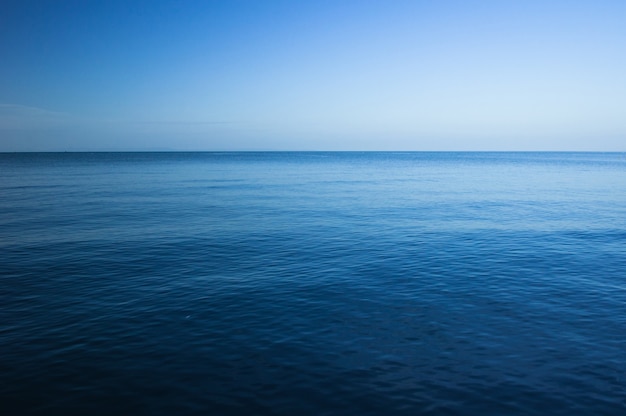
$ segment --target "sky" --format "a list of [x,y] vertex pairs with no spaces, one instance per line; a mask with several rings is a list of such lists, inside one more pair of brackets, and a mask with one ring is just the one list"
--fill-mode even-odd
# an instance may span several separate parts
[[626,0],[557,1],[389,0],[384,1],[172,0],[126,1],[110,0],[3,0],[0,4],[0,151],[277,150],[497,150],[626,151]]

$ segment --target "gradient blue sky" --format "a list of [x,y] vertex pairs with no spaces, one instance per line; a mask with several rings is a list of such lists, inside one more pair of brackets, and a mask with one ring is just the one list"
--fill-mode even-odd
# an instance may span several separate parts
[[127,1],[3,0],[0,6],[0,151],[63,150],[571,150],[626,151],[626,1],[446,1],[235,1]]

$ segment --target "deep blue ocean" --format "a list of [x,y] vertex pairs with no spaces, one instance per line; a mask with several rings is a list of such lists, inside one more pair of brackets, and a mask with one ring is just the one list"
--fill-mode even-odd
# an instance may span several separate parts
[[44,153],[0,154],[0,415],[422,415],[626,415],[626,156],[622,153],[398,153],[252,152],[248,153]]

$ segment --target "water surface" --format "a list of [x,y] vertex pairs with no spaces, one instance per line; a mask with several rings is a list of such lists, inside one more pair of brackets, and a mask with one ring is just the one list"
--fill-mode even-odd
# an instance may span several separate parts
[[116,153],[0,154],[0,414],[157,414],[472,415],[618,415],[626,411],[626,157],[619,153]]

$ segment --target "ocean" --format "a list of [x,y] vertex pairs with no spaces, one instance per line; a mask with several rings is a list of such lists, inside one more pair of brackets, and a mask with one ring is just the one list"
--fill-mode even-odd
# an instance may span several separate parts
[[274,152],[164,153],[0,153],[0,414],[5,415],[482,415],[626,415],[626,158],[623,153]]

